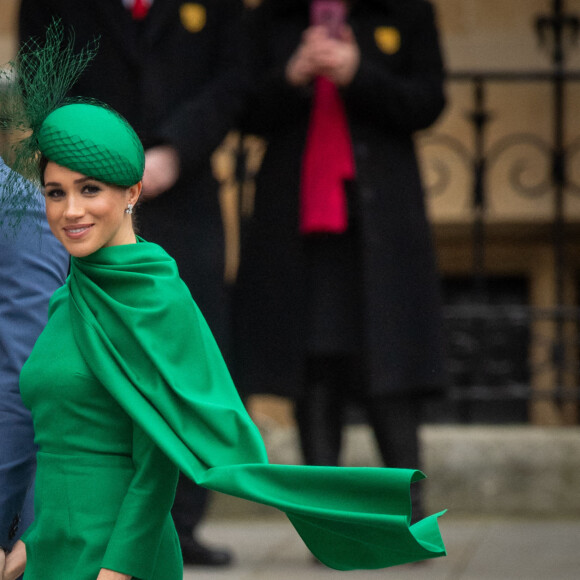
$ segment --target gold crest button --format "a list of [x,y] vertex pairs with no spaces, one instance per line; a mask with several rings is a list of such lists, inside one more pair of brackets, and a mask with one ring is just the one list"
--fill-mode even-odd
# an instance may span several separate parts
[[181,23],[188,32],[193,33],[198,33],[205,27],[206,21],[206,9],[203,5],[196,3],[185,3],[181,5],[179,10]]
[[401,42],[401,36],[399,30],[393,27],[388,26],[376,27],[374,35],[375,41],[379,49],[384,53],[391,55],[395,54],[400,50]]

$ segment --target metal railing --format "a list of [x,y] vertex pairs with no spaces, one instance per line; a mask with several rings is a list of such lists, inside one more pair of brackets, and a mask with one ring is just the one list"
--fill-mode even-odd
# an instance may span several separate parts
[[[568,263],[569,231],[565,210],[565,195],[580,195],[580,184],[573,181],[569,170],[580,149],[580,136],[566,141],[565,134],[568,113],[565,92],[568,85],[580,82],[580,71],[565,70],[566,48],[575,44],[580,34],[580,17],[565,13],[562,0],[552,2],[552,14],[536,18],[536,30],[541,46],[551,48],[551,69],[547,71],[462,71],[449,74],[449,83],[471,86],[472,108],[467,115],[472,134],[472,147],[467,147],[456,136],[435,131],[421,139],[420,146],[436,146],[440,151],[433,169],[437,177],[430,190],[431,195],[441,194],[448,187],[452,169],[446,164],[445,152],[460,160],[471,174],[470,212],[472,259],[468,297],[464,294],[460,304],[447,301],[445,315],[449,339],[448,361],[451,378],[449,398],[456,403],[455,419],[466,422],[473,420],[476,405],[509,401],[529,402],[548,400],[559,409],[566,405],[577,405],[580,398],[580,308],[575,304],[566,303],[565,278],[573,267]],[[550,225],[555,299],[552,308],[538,308],[521,301],[510,304],[494,303],[492,274],[486,269],[489,176],[495,165],[513,149],[523,144],[545,158],[547,173],[531,183],[522,181],[526,161],[518,157],[509,170],[509,187],[523,199],[551,196],[553,211]],[[551,100],[549,111],[551,118],[551,139],[525,129],[492,141],[488,136],[489,124],[502,121],[488,105],[488,88],[493,85],[507,86],[527,84],[550,86]],[[508,346],[494,357],[493,350],[507,341]],[[493,421],[493,406],[486,419]],[[515,347],[509,360],[509,347]]]

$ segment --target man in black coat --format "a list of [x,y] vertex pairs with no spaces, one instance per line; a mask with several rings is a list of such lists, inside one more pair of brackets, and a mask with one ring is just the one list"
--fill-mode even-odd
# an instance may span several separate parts
[[[385,463],[392,467],[417,467],[419,463],[417,437],[422,396],[439,388],[444,382],[439,285],[412,134],[431,125],[444,108],[443,67],[432,5],[426,0],[352,0],[337,8],[347,13],[347,23],[333,28],[311,25],[309,0],[266,0],[248,16],[249,48],[255,68],[255,88],[245,120],[245,131],[263,136],[268,146],[257,178],[253,217],[245,227],[236,299],[238,373],[244,392],[274,392],[296,400],[296,414],[306,463],[337,464],[345,399],[352,397],[365,405]],[[320,77],[333,82],[344,111],[354,169],[348,168],[343,185],[348,220],[342,231],[317,230],[303,233],[304,185],[308,177],[306,143],[311,144]],[[335,163],[335,128],[323,148],[314,172]],[[414,492],[415,517],[422,516],[418,492]]]
[[[66,28],[73,27],[79,48],[96,37],[100,40],[98,54],[76,85],[72,93],[102,100],[125,116],[143,141],[146,153],[143,199],[138,210],[138,223],[143,237],[162,246],[176,259],[180,272],[208,321],[222,349],[227,352],[228,328],[227,295],[224,283],[224,239],[217,184],[210,166],[210,156],[233,125],[244,100],[244,78],[240,61],[240,20],[243,7],[241,0],[201,0],[195,3],[174,0],[22,0],[19,21],[21,42],[32,36],[42,38],[53,17],[59,17]],[[185,563],[224,564],[230,562],[228,553],[207,550],[192,539],[193,528],[203,513],[206,492],[184,478],[179,485],[173,513],[181,540]]]

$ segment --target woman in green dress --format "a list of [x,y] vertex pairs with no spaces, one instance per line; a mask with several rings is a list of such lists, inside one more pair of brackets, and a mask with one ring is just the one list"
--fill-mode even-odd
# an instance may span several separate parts
[[42,156],[40,171],[50,229],[71,254],[70,276],[51,300],[48,322],[21,374],[21,389],[24,402],[32,410],[38,454],[34,521],[15,554],[26,553],[25,580],[179,580],[183,573],[178,540],[170,514],[179,470],[206,488],[276,507],[286,514],[314,556],[335,569],[378,568],[445,555],[435,513],[411,526],[409,485],[424,476],[419,472],[405,469],[290,466],[269,464],[261,436],[244,409],[212,334],[178,273],[174,260],[161,248],[135,236],[132,211],[139,197],[144,166],[143,148],[136,134],[124,119],[106,106],[92,102],[69,102],[55,106],[33,129],[33,145]]

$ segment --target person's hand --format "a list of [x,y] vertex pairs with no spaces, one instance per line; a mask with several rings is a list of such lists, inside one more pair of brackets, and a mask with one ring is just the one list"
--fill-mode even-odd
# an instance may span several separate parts
[[0,549],[0,580],[4,580],[4,571],[5,567],[6,555],[3,549],[1,547]]
[[311,56],[311,42],[309,37],[311,36],[311,29],[308,29],[303,33],[301,42],[289,60],[286,67],[286,78],[289,84],[295,86],[304,86],[312,81],[316,73]]
[[102,568],[100,571],[97,580],[131,580],[132,576],[124,574],[107,569]]
[[322,73],[320,65],[317,61],[317,56],[325,42],[329,39],[327,30],[322,26],[311,26],[304,31],[302,35],[301,42],[289,60],[286,69],[286,77],[289,83],[295,86],[302,86],[311,82],[314,78]]
[[[15,580],[23,574],[26,566],[26,551],[25,544],[19,540],[15,545],[11,552],[5,557],[5,563],[3,569],[3,573],[2,580]],[[4,552],[0,550],[0,552]]]
[[340,38],[336,43],[336,64],[333,70],[329,71],[330,78],[339,86],[348,86],[352,81],[360,66],[360,49],[357,43],[353,32],[350,26],[346,25],[341,29],[341,34]]
[[317,74],[328,77],[338,86],[348,86],[352,81],[360,65],[360,50],[350,26],[344,25],[341,30],[339,38],[332,38],[327,35],[318,35],[314,37],[311,47],[310,57]]
[[167,145],[161,145],[148,149],[145,153],[145,167],[143,179],[143,187],[141,196],[143,200],[155,198],[171,188],[177,182],[180,172],[180,164],[179,155],[174,147]]

